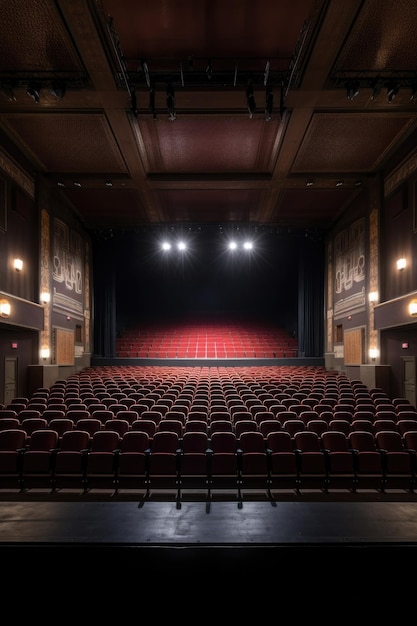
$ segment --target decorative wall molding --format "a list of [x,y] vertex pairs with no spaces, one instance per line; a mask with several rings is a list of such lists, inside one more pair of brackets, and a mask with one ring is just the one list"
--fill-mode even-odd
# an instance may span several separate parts
[[27,193],[33,201],[35,198],[35,181],[8,156],[0,150],[0,167],[8,177]]

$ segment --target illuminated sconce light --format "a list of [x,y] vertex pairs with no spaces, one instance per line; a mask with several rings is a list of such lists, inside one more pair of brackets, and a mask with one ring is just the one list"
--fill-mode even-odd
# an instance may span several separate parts
[[413,317],[417,317],[417,300],[414,300],[410,302],[409,307],[409,315]]
[[41,302],[44,304],[46,304],[50,302],[50,293],[48,292],[42,292],[40,298],[41,296]]
[[11,307],[10,303],[7,300],[3,299],[1,300],[0,301],[0,316],[5,318],[10,316],[11,311]]
[[379,357],[379,350],[375,348],[371,348],[369,351],[369,356],[373,362],[374,361]]
[[374,303],[377,302],[378,298],[378,292],[376,291],[371,291],[370,293],[369,291],[368,298],[370,303]]
[[17,258],[15,258],[14,261],[14,269],[17,271],[21,271],[23,267],[23,262],[21,259]]
[[43,360],[49,359],[50,355],[50,349],[48,348],[45,348],[41,349],[41,356]]
[[403,270],[406,266],[406,260],[403,256],[403,258],[399,258],[396,263],[397,267],[397,270]]

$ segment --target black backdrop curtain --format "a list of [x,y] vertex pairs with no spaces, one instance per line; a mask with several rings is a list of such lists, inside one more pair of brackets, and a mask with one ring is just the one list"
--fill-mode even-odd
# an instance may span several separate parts
[[324,244],[320,238],[305,238],[304,245],[300,247],[299,261],[298,300],[298,329],[299,357],[323,357],[324,353]]

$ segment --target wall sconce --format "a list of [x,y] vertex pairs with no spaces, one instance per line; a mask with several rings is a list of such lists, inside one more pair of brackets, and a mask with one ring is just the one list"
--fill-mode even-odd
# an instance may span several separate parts
[[397,267],[397,270],[403,270],[406,266],[406,259],[404,258],[399,258],[396,263]]
[[11,310],[11,306],[9,302],[5,299],[1,299],[3,300],[0,300],[0,316],[6,318],[10,316]]
[[45,348],[41,349],[41,358],[44,360],[49,359],[50,355],[50,349],[48,348]]
[[21,271],[23,267],[23,262],[21,259],[17,258],[15,258],[14,261],[14,269],[17,271]]
[[376,291],[370,291],[368,295],[369,302],[372,303],[377,302],[378,298],[378,292]]
[[410,302],[409,307],[409,315],[413,317],[417,317],[417,300],[414,300]]
[[369,356],[373,362],[374,361],[379,357],[379,350],[375,348],[371,348],[370,350],[369,348]]
[[48,292],[42,292],[40,296],[42,304],[46,304],[50,302],[50,293]]

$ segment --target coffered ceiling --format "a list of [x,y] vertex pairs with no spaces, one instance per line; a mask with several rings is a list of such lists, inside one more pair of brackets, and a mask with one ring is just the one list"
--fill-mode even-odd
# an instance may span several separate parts
[[325,230],[333,226],[355,198],[380,174],[403,146],[412,145],[417,126],[417,37],[417,1],[411,0],[211,0],[10,0],[3,4],[0,28],[0,148],[35,176],[42,175],[52,189],[57,190],[89,230],[138,228],[158,224],[259,224],[267,226]]

